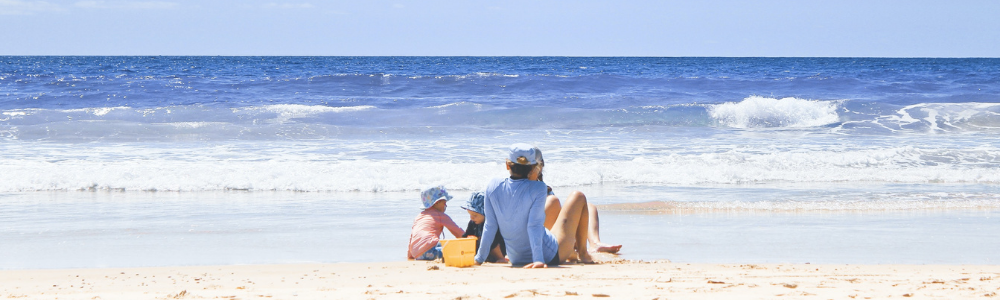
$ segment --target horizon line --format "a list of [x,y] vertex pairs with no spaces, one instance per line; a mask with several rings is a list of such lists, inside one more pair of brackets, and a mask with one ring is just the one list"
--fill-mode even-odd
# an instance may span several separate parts
[[524,57],[550,57],[573,58],[876,58],[899,59],[996,59],[1000,57],[976,56],[632,56],[628,55],[614,56],[598,55],[594,56],[574,55],[225,55],[217,54],[213,55],[197,54],[190,55],[180,54],[181,55],[173,54],[168,55],[158,54],[68,54],[64,55],[58,54],[28,55],[22,54],[0,54],[0,57],[440,57],[503,57],[507,58]]

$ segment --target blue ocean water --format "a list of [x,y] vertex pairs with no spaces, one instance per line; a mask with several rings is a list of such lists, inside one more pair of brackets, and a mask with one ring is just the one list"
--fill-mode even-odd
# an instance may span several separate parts
[[[411,219],[398,206],[424,186],[442,184],[463,196],[504,173],[503,150],[514,141],[538,145],[546,154],[545,180],[560,193],[581,189],[598,205],[661,200],[690,213],[740,213],[739,223],[749,227],[761,220],[741,214],[832,213],[846,216],[823,219],[838,226],[851,222],[873,226],[912,226],[878,215],[857,223],[856,213],[901,212],[916,225],[954,216],[955,233],[968,221],[994,229],[1000,205],[1000,59],[873,58],[383,57],[0,57],[0,201],[7,203],[0,226],[5,239],[22,241],[0,245],[0,252],[31,254],[76,233],[57,228],[103,227],[92,206],[105,207],[136,220],[161,209],[176,223],[124,223],[96,236],[119,242],[139,230],[227,222],[242,215],[183,215],[166,193],[205,202],[203,209],[250,203],[263,208],[243,215],[281,229],[274,235],[300,237],[291,222],[258,218],[285,205],[317,206],[342,219],[333,203],[357,196],[368,216],[383,211],[391,218]],[[674,247],[670,254],[632,245],[640,257],[704,260],[699,247]],[[359,258],[346,254],[322,256],[326,244],[312,246],[305,260],[326,261],[375,260],[401,251]],[[0,267],[16,268],[137,264],[137,260],[48,265],[14,258]],[[243,260],[178,258],[163,264],[269,262],[265,253]],[[989,230],[960,239],[938,239],[948,245],[971,245],[982,238],[997,238]],[[355,240],[360,236],[344,236],[337,225],[307,222],[325,234]],[[980,263],[998,258],[983,253],[968,260],[927,260],[934,262]],[[719,261],[776,260],[781,258],[729,255]],[[55,220],[38,207],[68,208]],[[649,216],[610,215],[629,225]],[[608,230],[637,241],[643,239],[611,224]],[[363,238],[388,225],[355,228]],[[832,262],[874,262],[868,258],[847,257]],[[231,234],[220,240],[252,239],[252,235]],[[680,228],[705,228],[704,218]],[[259,198],[278,192],[273,204]],[[921,262],[918,252],[902,262]],[[63,233],[37,233],[39,226]],[[452,210],[457,221],[465,213]]]
[[517,140],[540,145],[554,162],[549,179],[553,185],[589,185],[609,183],[696,184],[795,182],[999,183],[997,143],[1000,124],[1000,59],[766,58],[377,57],[1,57],[0,62],[0,160],[7,171],[0,177],[0,191],[96,190],[161,191],[252,190],[325,191],[404,191],[438,183],[471,190],[495,172],[503,147]]

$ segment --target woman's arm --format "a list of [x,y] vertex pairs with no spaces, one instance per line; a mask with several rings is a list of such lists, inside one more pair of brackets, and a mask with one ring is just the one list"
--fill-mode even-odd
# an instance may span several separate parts
[[484,193],[484,206],[485,218],[484,227],[480,244],[481,245],[475,257],[475,264],[481,264],[487,260],[491,248],[487,245],[492,245],[498,230],[498,225],[495,213],[491,204],[491,200],[488,193]]
[[528,232],[531,249],[532,260],[534,264],[545,264],[543,240],[545,233],[544,223],[545,217],[544,205],[547,192],[546,187],[542,182],[536,182],[531,191],[531,205],[528,214],[527,232]]

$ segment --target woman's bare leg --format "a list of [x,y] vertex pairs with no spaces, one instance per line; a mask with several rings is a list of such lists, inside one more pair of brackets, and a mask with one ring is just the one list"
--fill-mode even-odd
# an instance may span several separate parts
[[611,245],[602,243],[600,239],[599,224],[599,218],[596,206],[588,203],[589,219],[589,231],[588,240],[590,245],[598,252],[617,253],[623,245]]
[[[588,203],[589,221],[589,229],[588,240],[589,244],[595,251],[609,253],[617,253],[622,246],[618,245],[605,244],[601,242],[599,228],[599,218],[597,208],[592,204]],[[546,218],[544,226],[551,231],[554,224],[562,209],[559,199],[553,195],[547,196],[545,206]],[[576,254],[569,257],[564,257],[565,259],[576,260]],[[581,193],[577,191],[575,193]]]
[[566,204],[561,210],[555,222],[551,231],[559,244],[558,254],[561,259],[566,259],[575,256],[582,262],[587,263],[594,262],[587,251],[587,243],[589,228],[589,210],[586,198],[584,194],[578,191],[574,191],[567,200]]
[[554,195],[550,195],[546,197],[545,210],[546,217],[544,223],[544,227],[551,231],[561,210],[561,204],[558,198]]

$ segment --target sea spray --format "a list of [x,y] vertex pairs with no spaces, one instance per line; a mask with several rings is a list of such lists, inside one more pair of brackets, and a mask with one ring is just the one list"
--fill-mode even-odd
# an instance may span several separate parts
[[710,106],[708,110],[711,117],[723,125],[735,128],[767,128],[782,127],[795,128],[823,126],[839,122],[839,117],[836,112],[837,104],[832,101],[820,101],[791,98],[774,99],[757,96],[751,96],[739,102],[729,102]]

